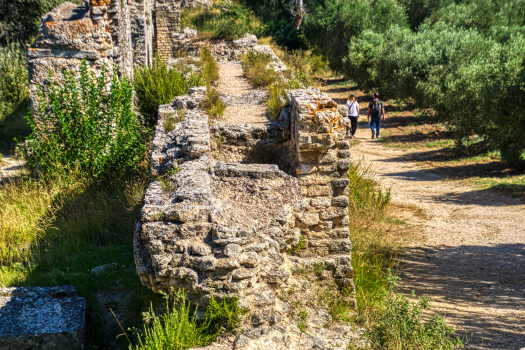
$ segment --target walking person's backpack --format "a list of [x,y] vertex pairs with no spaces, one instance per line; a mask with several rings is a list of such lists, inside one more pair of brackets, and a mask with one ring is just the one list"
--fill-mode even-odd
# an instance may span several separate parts
[[381,101],[379,100],[373,101],[374,103],[372,111],[375,116],[376,114],[380,116],[381,112]]

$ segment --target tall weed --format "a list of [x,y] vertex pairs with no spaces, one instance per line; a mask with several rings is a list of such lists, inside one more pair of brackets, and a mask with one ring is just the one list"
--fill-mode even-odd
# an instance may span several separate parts
[[365,165],[363,160],[351,163],[349,171],[350,190],[349,199],[349,211],[354,219],[358,221],[360,225],[364,226],[376,220],[385,210],[391,199],[391,193],[389,188],[385,191],[378,186],[377,181],[370,165]]
[[16,107],[28,97],[28,88],[29,84],[28,79],[28,67],[25,53],[21,45],[13,44],[4,48],[0,48],[0,123],[6,118],[6,116],[12,113]]
[[125,78],[118,79],[116,71],[110,79],[108,69],[103,66],[99,76],[89,70],[85,60],[80,64],[79,77],[72,71],[63,72],[62,83],[56,83],[51,76],[49,90],[40,92],[38,112],[28,116],[32,132],[21,151],[26,159],[29,166],[37,172],[49,176],[61,176],[78,169],[87,177],[103,177],[118,173],[137,170],[145,155],[145,141],[140,122],[134,111],[132,100],[133,93],[131,83]]
[[226,105],[220,98],[216,90],[209,85],[206,93],[207,99],[201,103],[202,108],[204,109],[211,118],[219,118],[223,116],[226,109]]
[[219,80],[219,68],[216,61],[208,47],[204,47],[201,51],[200,55],[202,67],[202,74],[205,81],[210,84]]
[[225,297],[219,303],[212,295],[205,315],[205,319],[201,321],[197,320],[195,308],[190,305],[182,289],[165,296],[166,311],[162,316],[158,315],[152,307],[144,316],[145,325],[143,333],[138,335],[138,343],[136,347],[130,344],[129,350],[146,350],[184,349],[206,345],[210,343],[225,329],[231,329],[239,325],[241,315],[246,312],[239,307],[237,297]]
[[190,304],[186,300],[184,292],[180,291],[177,293],[173,293],[173,299],[166,295],[165,301],[167,306],[166,312],[160,318],[156,313],[152,305],[144,316],[145,326],[143,334],[138,336],[138,342],[137,346],[130,345],[129,350],[165,350],[167,349],[180,350],[201,346],[206,344],[206,340],[203,336],[204,330],[202,325],[197,324],[195,311],[192,312]]
[[248,51],[241,56],[241,62],[243,69],[244,76],[248,79],[251,85],[256,88],[259,87],[266,87],[276,81],[277,77],[275,72],[272,68],[268,67],[269,63],[271,62],[271,58],[269,54],[256,53],[252,51]]

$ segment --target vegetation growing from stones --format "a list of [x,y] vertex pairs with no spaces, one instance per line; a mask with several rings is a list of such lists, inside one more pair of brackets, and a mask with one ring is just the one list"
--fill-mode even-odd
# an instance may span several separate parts
[[216,89],[209,86],[207,90],[206,95],[207,96],[206,100],[201,103],[202,108],[206,111],[210,118],[214,119],[219,118],[223,116],[226,108],[226,104],[221,100],[219,95],[216,90]]
[[196,311],[186,300],[185,292],[180,290],[165,296],[166,312],[159,316],[152,307],[144,315],[145,327],[142,335],[138,334],[138,342],[137,346],[130,345],[130,350],[146,350],[184,349],[206,345],[210,343],[225,329],[231,329],[237,326],[244,311],[238,307],[238,299],[234,297],[225,297],[219,302],[212,296],[205,315],[205,319],[201,321],[197,320]]
[[201,51],[200,55],[202,67],[202,75],[204,80],[209,84],[210,84],[219,80],[219,68],[216,61],[208,47],[204,47]]
[[253,87],[266,87],[268,90],[268,97],[266,102],[268,113],[272,119],[278,119],[282,109],[289,104],[289,99],[286,90],[300,88],[307,83],[312,83],[309,75],[299,70],[289,70],[283,73],[276,73],[273,68],[269,65],[272,60],[269,54],[256,53],[252,51],[248,51],[241,56],[241,61],[243,69],[243,73]]
[[146,126],[152,126],[156,124],[157,120],[157,114],[159,105],[168,104],[174,97],[187,94],[190,87],[204,85],[201,77],[193,74],[187,70],[180,71],[174,68],[168,68],[167,63],[162,59],[157,56],[153,59],[153,63],[150,67],[143,65],[135,70],[134,75],[133,85],[136,96],[137,106],[140,112],[144,117]]
[[164,115],[163,118],[163,125],[162,123],[165,132],[168,133],[174,130],[175,126],[175,124],[183,121],[185,117],[185,110],[183,109],[177,109],[177,110],[176,114],[172,115]]
[[132,84],[125,78],[118,78],[116,72],[111,79],[107,68],[103,67],[98,77],[89,68],[84,60],[80,66],[78,79],[75,72],[65,71],[60,84],[55,82],[54,78],[50,76],[49,90],[40,91],[38,112],[28,116],[32,131],[21,151],[29,166],[42,175],[56,177],[78,170],[87,177],[106,177],[125,171],[135,171],[143,160],[145,155],[145,143],[140,121],[134,110],[132,102]]
[[259,18],[255,16],[247,7],[231,2],[215,2],[211,8],[206,8],[184,9],[181,15],[181,28],[188,27],[195,29],[202,33],[209,34],[212,38],[233,40],[241,37],[248,33],[254,34],[260,36],[264,31],[264,26]]

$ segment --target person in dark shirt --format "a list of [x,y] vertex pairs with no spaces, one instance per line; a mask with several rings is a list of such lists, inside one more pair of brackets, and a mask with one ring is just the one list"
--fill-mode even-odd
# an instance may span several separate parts
[[384,122],[385,118],[385,112],[383,102],[379,98],[379,93],[375,91],[374,95],[374,99],[369,103],[368,114],[368,120],[372,133],[372,139],[377,138],[379,138],[381,119],[381,115]]

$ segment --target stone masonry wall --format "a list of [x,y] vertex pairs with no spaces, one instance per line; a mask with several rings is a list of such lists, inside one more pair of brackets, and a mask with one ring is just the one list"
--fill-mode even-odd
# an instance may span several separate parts
[[154,12],[154,0],[145,0],[139,1],[129,0],[129,10],[131,21],[131,36],[133,55],[133,63],[134,69],[142,64],[151,65],[154,55],[153,47],[154,35],[154,22],[153,18]]
[[348,226],[349,222],[348,209],[349,201],[348,197],[349,189],[348,171],[350,163],[350,144],[346,136],[349,122],[339,111],[335,102],[326,95],[313,88],[303,90],[295,90],[290,92],[291,128],[292,142],[295,146],[294,162],[302,195],[306,198],[306,204],[302,216],[298,217],[297,227],[305,238],[306,249],[297,253],[303,257],[320,257],[332,259],[338,259],[338,267],[334,276],[344,285],[352,284],[353,270],[351,266],[351,244]]
[[180,31],[180,22],[181,0],[156,0],[155,9],[156,30],[155,45],[155,49],[161,59],[167,60],[175,56],[175,51],[172,42],[171,35]]
[[37,91],[38,86],[46,87],[50,70],[53,76],[59,77],[64,70],[76,70],[82,60],[86,60],[92,69],[99,70],[105,64],[110,71],[116,65],[125,76],[132,78],[133,69],[143,64],[151,65],[154,55],[154,49],[157,49],[160,57],[167,59],[173,56],[175,49],[171,37],[180,30],[180,0],[87,0],[82,7],[69,2],[63,3],[42,17],[40,31],[41,37],[28,50],[30,93],[30,105],[34,110],[38,104]]
[[54,76],[59,76],[65,70],[75,70],[83,59],[87,60],[89,65],[94,69],[100,69],[104,63],[111,69],[114,65],[118,65],[126,76],[131,77],[132,73],[131,26],[126,3],[119,0],[90,0],[89,7],[79,7],[69,2],[63,3],[42,17],[42,24],[40,28],[41,37],[32,47],[28,48],[29,66],[30,94],[31,107],[35,107],[37,102],[37,86],[45,86],[51,71]]

